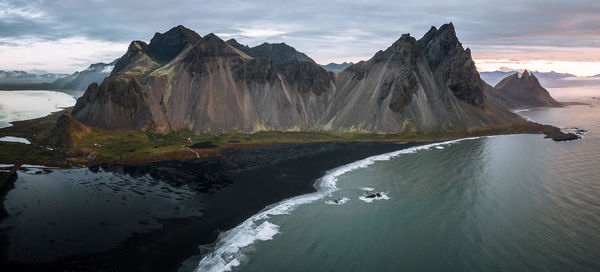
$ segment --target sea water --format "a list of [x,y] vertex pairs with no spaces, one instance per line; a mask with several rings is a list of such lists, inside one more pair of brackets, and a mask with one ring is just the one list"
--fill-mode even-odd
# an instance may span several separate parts
[[575,101],[589,103],[561,108],[538,108],[518,113],[529,119],[551,124],[567,129],[574,127],[589,130],[582,140],[567,142],[555,142],[540,135],[510,135],[462,139],[407,149],[371,157],[332,170],[316,182],[317,192],[292,198],[270,206],[235,228],[221,234],[214,251],[201,260],[197,271],[489,271],[540,271],[599,271],[600,265],[600,88],[550,89],[552,95],[562,101]]

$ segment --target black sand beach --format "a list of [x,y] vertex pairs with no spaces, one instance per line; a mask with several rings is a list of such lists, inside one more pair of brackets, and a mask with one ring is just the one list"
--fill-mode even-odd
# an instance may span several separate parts
[[[247,149],[226,150],[222,156],[217,158],[182,161],[170,161],[133,165],[103,165],[89,168],[92,171],[103,170],[123,173],[134,176],[149,175],[156,179],[161,179],[176,185],[186,185],[202,193],[205,199],[201,217],[161,219],[161,228],[133,235],[111,250],[87,254],[77,254],[61,257],[53,261],[38,263],[20,263],[9,260],[7,254],[9,229],[0,229],[2,259],[0,263],[3,271],[162,271],[193,270],[201,255],[207,252],[216,240],[220,231],[225,231],[232,228],[268,205],[293,196],[314,191],[313,183],[328,170],[367,157],[416,145],[419,143],[398,144],[392,143],[339,142],[335,143],[285,144]],[[120,218],[115,218],[110,224],[119,224]],[[199,250],[200,245],[207,245],[203,251]],[[186,261],[186,266],[182,267],[182,262]]]

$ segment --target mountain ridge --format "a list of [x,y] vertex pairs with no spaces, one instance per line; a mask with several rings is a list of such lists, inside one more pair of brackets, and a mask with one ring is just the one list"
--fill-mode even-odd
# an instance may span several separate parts
[[[99,85],[90,85],[73,110],[73,116],[87,126],[110,129],[150,130],[164,133],[176,130],[188,130],[198,133],[251,133],[259,131],[315,131],[377,133],[400,133],[419,130],[432,131],[460,130],[467,131],[509,126],[515,123],[524,122],[521,118],[485,99],[485,83],[480,79],[468,48],[464,50],[451,23],[438,28],[432,27],[419,41],[406,33],[385,50],[380,50],[369,60],[354,64],[338,74],[328,72],[304,54],[285,44],[263,44],[253,47],[241,45],[235,40],[224,41],[212,33],[196,39],[192,31],[179,26],[161,34],[155,34],[149,45],[142,41],[133,41],[124,55],[117,62],[110,76]],[[155,44],[168,42],[162,36],[174,36],[178,46],[166,48]]]
[[[576,86],[595,85],[600,85],[600,75],[581,77],[568,73],[559,73],[554,71],[546,72],[529,71],[529,73],[534,74],[544,87],[553,88],[572,87]],[[506,77],[516,73],[522,74],[523,70],[513,70],[511,71],[503,71],[481,72],[480,73],[481,78],[487,83],[494,86]]]

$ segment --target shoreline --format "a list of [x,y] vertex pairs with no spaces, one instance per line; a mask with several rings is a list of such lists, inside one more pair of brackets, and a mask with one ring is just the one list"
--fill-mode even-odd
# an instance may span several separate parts
[[[215,244],[220,246],[215,248],[207,254],[199,256],[195,256],[186,261],[182,267],[182,271],[196,271],[192,268],[200,269],[200,271],[225,271],[240,264],[235,255],[240,250],[252,244],[258,240],[269,240],[278,233],[279,226],[273,224],[267,221],[270,216],[287,214],[293,210],[297,206],[310,203],[324,199],[331,193],[337,190],[337,181],[338,177],[355,170],[367,167],[379,161],[386,161],[403,154],[407,154],[429,149],[441,145],[447,145],[469,140],[479,139],[487,136],[481,137],[470,137],[411,146],[394,151],[375,155],[333,168],[327,171],[323,176],[316,180],[313,185],[315,191],[295,196],[267,206],[258,213],[245,220],[234,228],[222,233]],[[229,258],[223,259],[223,255],[229,255]],[[196,266],[193,265],[192,261],[196,261]],[[257,223],[264,220],[262,224]],[[236,250],[232,255],[232,250]]]
[[[340,141],[330,140],[302,142],[250,143],[240,143],[242,148],[223,148],[217,155],[183,160],[170,159],[150,162],[118,163],[114,162],[97,164],[89,167],[92,172],[99,170],[122,173],[130,175],[149,175],[154,178],[182,185],[194,185],[194,189],[207,195],[207,204],[202,216],[197,218],[171,219],[160,220],[163,226],[159,229],[133,235],[111,250],[88,254],[80,254],[62,257],[50,262],[40,263],[23,263],[9,262],[6,256],[8,240],[0,250],[0,265],[11,271],[63,271],[116,270],[139,271],[150,270],[175,271],[181,267],[182,263],[194,256],[199,260],[199,256],[209,253],[210,249],[199,250],[198,246],[214,244],[217,240],[219,232],[232,229],[266,207],[290,198],[316,192],[314,185],[316,180],[332,169],[369,157],[434,142],[449,140],[458,140],[475,136],[484,136],[508,134],[542,134],[541,129],[554,128],[551,126],[535,124],[535,126],[524,126],[506,133],[492,130],[478,135],[447,135],[399,143],[397,139],[381,139]],[[0,230],[0,240],[5,241],[6,230]]]
[[30,155],[25,159],[23,163],[64,168],[72,168],[91,167],[108,163],[113,163],[133,165],[171,160],[218,157],[232,149],[253,149],[276,145],[289,144],[348,142],[387,142],[404,143],[442,141],[468,137],[510,134],[544,134],[552,129],[552,126],[529,122],[524,119],[518,122],[495,128],[489,128],[431,131],[421,130],[395,134],[388,134],[357,132],[348,132],[318,131],[266,131],[249,134],[237,133],[217,135],[203,134],[196,134],[189,131],[179,131],[163,134],[148,131],[112,130],[105,130],[92,128],[90,132],[79,134],[75,133],[71,147],[56,147],[51,144],[51,132],[59,117],[69,109],[52,113],[44,117],[30,120],[11,122],[12,126],[0,129],[0,137],[7,136],[26,138],[32,145],[8,142],[0,142],[0,163],[14,163],[29,149],[33,149]]
[[[412,143],[398,144],[394,143],[338,142],[328,143],[286,144],[253,149],[232,151],[224,156],[231,159],[212,164],[213,177],[208,177],[208,186],[196,188],[206,193],[206,207],[203,212],[203,216],[198,218],[172,219],[162,220],[163,227],[146,233],[137,234],[121,243],[118,247],[104,252],[67,256],[47,263],[8,263],[4,261],[2,266],[12,270],[42,271],[85,270],[116,270],[139,271],[148,270],[175,271],[191,256],[208,253],[199,251],[198,246],[215,243],[220,231],[225,231],[233,228],[268,206],[283,200],[315,191],[314,182],[327,171],[364,158],[425,144],[426,143]],[[101,167],[107,171],[120,171],[132,175],[147,173],[157,178],[170,178],[174,175],[189,180],[182,184],[191,184],[193,179],[207,172],[206,167],[201,172],[193,172],[201,159],[182,162],[169,162],[183,167],[181,172],[156,171],[161,168],[152,163],[138,167],[107,165]]]

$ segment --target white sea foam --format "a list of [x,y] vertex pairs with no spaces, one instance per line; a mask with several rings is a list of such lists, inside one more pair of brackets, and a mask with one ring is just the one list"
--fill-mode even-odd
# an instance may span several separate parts
[[[21,167],[28,168],[42,168],[40,169],[49,168],[54,168],[56,167],[52,167],[40,165],[22,164]],[[14,164],[0,164],[0,168],[13,167],[14,167]]]
[[345,198],[336,199],[338,200],[333,200],[325,201],[326,204],[335,205],[342,205],[349,201],[351,199],[343,197]]
[[436,149],[440,149],[440,150],[445,148],[442,146],[435,146]]
[[[339,167],[329,171],[314,184],[318,191],[313,193],[297,196],[266,207],[265,209],[246,220],[236,227],[226,232],[220,234],[213,251],[202,258],[198,266],[195,271],[229,271],[234,267],[240,265],[240,261],[244,256],[240,249],[244,248],[252,244],[257,240],[264,241],[272,239],[280,231],[278,226],[267,221],[271,216],[289,214],[295,207],[322,199],[328,196],[337,189],[336,184],[339,177],[344,174],[360,168],[364,168],[378,161],[386,161],[403,154],[407,154],[429,149],[436,146],[452,144],[460,141],[477,139],[481,137],[473,137],[417,146],[370,157],[348,164]],[[385,193],[380,199],[390,199]]]
[[359,199],[365,202],[370,203],[374,201],[375,200],[389,200],[390,198],[386,193],[382,192],[378,194],[382,195],[380,197],[376,196],[371,198],[369,198],[365,195],[359,197]]
[[514,113],[518,114],[518,113],[530,111],[530,108],[525,108],[527,109],[523,109],[515,110]]
[[3,136],[5,137],[0,137],[0,141],[9,142],[14,142],[27,144],[31,144],[32,143],[28,140],[24,138],[19,137],[7,136]]
[[367,187],[361,187],[360,189],[364,191],[368,191],[367,192],[375,190],[373,189],[375,188]]

